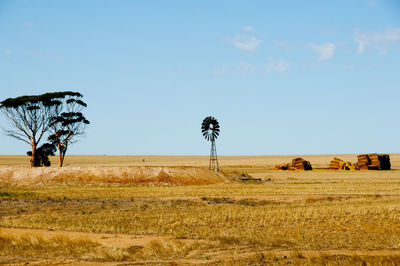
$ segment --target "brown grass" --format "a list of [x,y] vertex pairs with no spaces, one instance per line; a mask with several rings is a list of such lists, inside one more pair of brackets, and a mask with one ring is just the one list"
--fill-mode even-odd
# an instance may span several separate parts
[[59,257],[72,258],[91,260],[120,260],[126,257],[123,253],[111,249],[107,249],[88,239],[84,239],[72,240],[66,237],[59,236],[48,239],[44,239],[43,237],[33,236],[25,235],[27,236],[16,237],[8,235],[0,234],[0,257],[19,257],[46,258],[51,257],[55,258]]
[[[95,166],[95,167],[102,166],[189,166],[208,167],[208,156],[84,156],[68,155],[65,160],[65,166],[69,167],[86,166],[84,167]],[[324,168],[328,168],[330,162],[334,157],[338,157],[346,161],[357,162],[357,154],[334,154],[332,155],[292,155],[248,156],[220,156],[218,157],[221,168],[227,167],[245,170],[242,168],[259,169],[273,169],[276,164],[287,162],[297,157],[301,157],[308,161],[310,161],[314,169]],[[0,155],[0,166],[20,166],[29,167],[29,157],[22,155]],[[390,154],[393,169],[400,169],[400,154]],[[55,156],[50,158],[53,167],[57,167],[57,158]]]
[[48,238],[36,235],[15,236],[11,234],[5,234],[0,232],[0,262],[15,262],[29,258],[36,260],[52,258],[63,258],[90,261],[106,261],[110,262],[115,261],[141,261],[159,259],[169,259],[183,257],[187,255],[194,247],[194,243],[188,244],[180,240],[153,240],[143,246],[131,246],[127,248],[120,248],[104,246],[87,238],[77,239],[70,239],[68,236],[60,235]]
[[350,253],[348,254],[332,254],[321,252],[317,255],[304,252],[295,251],[295,252],[280,255],[261,252],[252,256],[243,258],[227,258],[223,261],[219,261],[214,264],[223,265],[396,265],[400,264],[400,255],[389,255],[385,256],[375,255],[362,255],[362,256]]
[[[32,240],[22,239],[14,235],[8,236],[0,235],[10,243],[16,243],[13,250],[8,250],[1,254],[2,260],[15,261],[49,258],[68,258],[72,260],[115,262],[121,261],[128,262],[195,264],[204,263],[232,265],[258,264],[357,265],[395,265],[400,263],[400,171],[339,172],[335,171],[314,170],[309,172],[280,172],[268,170],[266,166],[237,164],[236,160],[231,167],[224,167],[227,172],[245,172],[264,181],[259,184],[236,183],[195,186],[141,186],[122,184],[99,184],[75,185],[66,183],[32,187],[21,187],[4,184],[0,186],[0,227],[33,228],[87,232],[96,234],[106,233],[148,237],[159,237],[142,244],[134,243],[125,247],[107,246],[94,238],[89,241],[65,237],[61,242],[56,238],[44,237],[38,241],[43,247],[36,246],[32,252]],[[54,253],[46,253],[50,246],[54,247]],[[83,253],[92,255],[88,258]]]
[[[160,198],[154,199],[119,198],[116,187],[108,199],[96,198],[78,197],[76,191],[73,198],[9,197],[2,200],[2,210],[8,214],[1,222],[1,226],[18,227],[49,228],[53,230],[62,230],[153,235],[167,235],[177,240],[182,239],[204,240],[208,243],[217,243],[217,247],[224,250],[244,248],[248,253],[269,250],[300,250],[305,251],[316,250],[323,251],[328,250],[399,251],[400,225],[398,218],[400,214],[399,196],[371,196],[360,195],[348,197],[336,195],[326,197],[314,198],[309,195],[304,200],[290,201],[246,199],[235,199],[235,197],[210,198],[204,197],[191,200],[178,199],[172,200]],[[129,259],[151,259],[168,257],[185,258],[194,247],[200,255],[203,249],[172,242],[167,245],[154,242],[135,257],[130,256]],[[247,186],[239,185],[244,192]],[[182,187],[172,187],[177,191]],[[81,193],[85,193],[85,188],[81,188]],[[68,191],[65,196],[72,196]],[[107,187],[101,189],[107,192]]]

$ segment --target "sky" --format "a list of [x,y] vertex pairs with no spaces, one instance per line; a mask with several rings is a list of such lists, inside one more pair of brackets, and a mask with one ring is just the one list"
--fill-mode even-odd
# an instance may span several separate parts
[[[151,1],[92,1],[46,1],[0,0],[0,100],[55,91],[80,91],[88,105],[85,114],[91,123],[84,138],[69,148],[69,154],[120,155],[209,155],[210,145],[201,135],[200,128],[202,120],[209,115],[216,117],[221,125],[221,133],[216,142],[218,155],[332,154],[382,152],[389,153],[400,153],[400,2],[395,0],[279,1]],[[0,154],[24,154],[31,148],[25,143],[0,134]],[[1,116],[0,125],[7,125],[5,118]]]

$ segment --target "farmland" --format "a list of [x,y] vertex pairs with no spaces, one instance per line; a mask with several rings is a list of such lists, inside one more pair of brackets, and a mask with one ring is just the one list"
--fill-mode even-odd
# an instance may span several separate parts
[[[21,183],[0,179],[0,263],[22,263],[29,261],[44,264],[136,264],[146,263],[163,264],[288,264],[325,264],[332,265],[375,264],[394,265],[400,263],[400,154],[391,154],[392,171],[330,171],[325,169],[334,156],[350,161],[356,161],[356,155],[321,155],[301,156],[313,164],[314,171],[272,171],[274,164],[289,161],[296,156],[240,156],[220,157],[221,171],[226,182],[207,185],[182,185],[163,183],[102,183],[89,178],[82,178],[72,183],[64,179],[54,182],[31,183],[24,185],[20,176]],[[118,169],[122,171],[146,166],[185,167],[207,167],[207,157],[197,156],[68,156],[65,169]],[[31,171],[26,156],[0,156],[0,169],[10,169]],[[244,173],[261,181],[241,182],[237,177]]]

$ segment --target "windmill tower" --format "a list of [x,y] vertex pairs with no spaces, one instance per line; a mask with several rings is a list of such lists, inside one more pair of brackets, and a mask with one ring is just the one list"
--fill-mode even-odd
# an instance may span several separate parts
[[203,121],[201,127],[201,131],[206,140],[211,141],[210,159],[209,166],[209,170],[218,171],[219,167],[217,157],[215,141],[218,136],[219,136],[220,128],[218,121],[213,117],[211,116],[207,116]]

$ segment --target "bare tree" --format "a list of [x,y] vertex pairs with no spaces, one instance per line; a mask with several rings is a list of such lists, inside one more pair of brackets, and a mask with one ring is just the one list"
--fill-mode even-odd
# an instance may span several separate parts
[[62,103],[56,99],[60,98],[60,93],[47,93],[42,95],[24,96],[13,98],[9,98],[1,102],[0,109],[6,119],[9,123],[8,129],[4,129],[6,135],[22,141],[30,145],[32,149],[31,158],[31,166],[40,166],[40,162],[39,158],[36,154],[36,150],[41,140],[50,127],[50,120],[52,119],[54,110]]
[[59,152],[60,168],[63,164],[64,159],[69,144],[75,143],[78,137],[84,135],[84,131],[89,121],[83,116],[82,111],[87,105],[81,100],[83,96],[77,92],[66,91],[64,92],[53,92],[40,95],[24,96],[13,98],[9,98],[0,103],[0,110],[4,115],[9,124],[6,130],[3,126],[3,129],[6,135],[30,144],[32,151],[28,153],[31,157],[31,166],[39,166],[43,165],[42,156],[37,153],[38,146],[44,135],[49,131],[51,135],[47,139],[52,142],[48,145],[55,145]]
[[59,166],[62,167],[67,150],[69,145],[77,142],[79,137],[82,137],[85,133],[86,126],[90,123],[89,122],[82,113],[83,109],[87,107],[86,103],[82,101],[83,95],[77,92],[68,92],[63,99],[62,105],[59,105],[63,108],[56,108],[54,115],[51,120],[51,134],[48,139],[52,143],[57,147],[59,154]]

